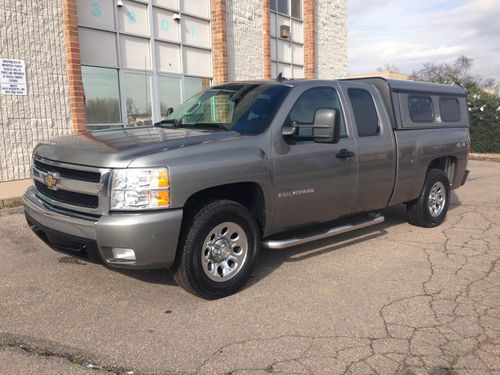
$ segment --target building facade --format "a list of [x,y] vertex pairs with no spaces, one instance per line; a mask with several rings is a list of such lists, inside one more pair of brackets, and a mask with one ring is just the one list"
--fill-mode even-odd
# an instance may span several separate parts
[[0,59],[22,60],[26,91],[1,90],[0,99],[0,181],[29,178],[31,153],[34,146],[40,141],[75,132],[112,127],[149,125],[162,119],[170,108],[174,108],[201,89],[226,81],[277,77],[279,73],[288,78],[339,78],[347,75],[347,0],[39,0],[32,2],[4,0],[0,10]]

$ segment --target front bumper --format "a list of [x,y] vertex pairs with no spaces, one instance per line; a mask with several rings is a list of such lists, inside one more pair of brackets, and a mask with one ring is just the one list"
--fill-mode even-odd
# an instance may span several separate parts
[[[37,196],[33,188],[29,188],[23,197],[25,213],[30,226],[36,234],[52,247],[57,250],[71,253],[77,256],[86,256],[92,260],[99,261],[114,267],[147,269],[154,268],[168,268],[174,263],[182,219],[182,209],[125,214],[119,213],[96,217],[63,211],[48,205]],[[121,248],[134,249],[136,260],[115,259],[113,255],[113,248]]]

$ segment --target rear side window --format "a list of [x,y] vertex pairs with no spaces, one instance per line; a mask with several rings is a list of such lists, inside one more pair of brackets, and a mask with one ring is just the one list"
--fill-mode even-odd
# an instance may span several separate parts
[[379,126],[378,117],[374,102],[372,97],[368,91],[361,89],[349,89],[348,94],[353,110],[357,128],[358,135],[361,137],[377,135],[379,132]]
[[410,117],[412,121],[416,123],[427,122],[433,122],[434,116],[432,102],[431,98],[428,96],[420,96],[410,95],[408,98],[408,105]]
[[440,98],[439,101],[440,113],[442,121],[447,122],[456,122],[460,121],[460,109],[458,100],[455,98]]

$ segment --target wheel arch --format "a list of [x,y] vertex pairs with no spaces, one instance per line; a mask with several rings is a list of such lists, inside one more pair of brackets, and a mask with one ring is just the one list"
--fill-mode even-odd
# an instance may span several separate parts
[[264,233],[267,220],[267,215],[264,191],[261,185],[255,182],[247,181],[220,185],[211,187],[192,194],[186,201],[184,205],[183,226],[190,219],[192,214],[207,202],[217,200],[225,199],[234,201],[241,204],[247,208],[254,217],[256,219],[261,235]]

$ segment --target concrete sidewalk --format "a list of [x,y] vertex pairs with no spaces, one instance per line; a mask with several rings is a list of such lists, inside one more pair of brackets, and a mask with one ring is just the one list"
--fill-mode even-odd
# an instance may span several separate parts
[[0,209],[16,207],[22,205],[22,196],[27,189],[31,184],[31,179],[25,179],[23,180],[19,180],[3,182],[0,182]]

